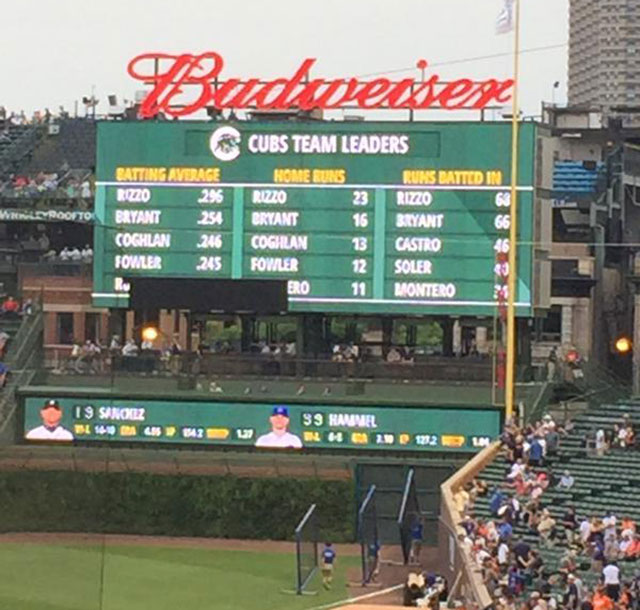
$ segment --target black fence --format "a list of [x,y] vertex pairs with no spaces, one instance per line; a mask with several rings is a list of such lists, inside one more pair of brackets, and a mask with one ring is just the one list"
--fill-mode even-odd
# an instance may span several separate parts
[[172,354],[155,350],[143,350],[134,355],[124,356],[119,352],[114,353],[104,350],[98,354],[82,356],[74,359],[69,357],[54,364],[65,372],[73,374],[149,374],[195,378],[199,376],[216,377],[242,377],[302,379],[307,378],[340,379],[392,379],[413,381],[438,380],[491,382],[492,366],[490,359],[456,358],[436,358],[408,363],[388,363],[381,359],[349,362],[331,360],[330,356],[319,358],[284,356],[278,357],[256,354],[229,355],[188,352]]

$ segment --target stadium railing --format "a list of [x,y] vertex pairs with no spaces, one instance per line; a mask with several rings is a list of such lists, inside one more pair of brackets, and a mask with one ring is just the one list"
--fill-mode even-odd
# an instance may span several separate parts
[[18,433],[16,422],[16,417],[18,402],[16,393],[19,388],[28,384],[35,376],[42,363],[42,341],[44,324],[42,310],[38,304],[33,304],[34,311],[31,315],[23,317],[21,325],[18,331],[11,341],[5,362],[9,368],[10,373],[7,384],[0,393],[0,443],[14,443]]
[[[157,374],[190,377],[242,377],[300,379],[310,378],[333,379],[383,379],[422,382],[429,380],[490,382],[491,376],[490,364],[486,367],[483,362],[477,366],[455,359],[435,359],[429,362],[409,364],[394,364],[374,360],[358,362],[334,362],[328,356],[324,359],[286,356],[276,357],[257,354],[227,355],[208,353],[182,352],[173,356],[159,350],[146,350],[133,357],[123,356],[119,353],[112,355],[105,349],[96,359],[96,369],[100,371],[134,375],[152,373]],[[51,270],[63,275],[69,265],[52,263]],[[90,266],[85,266],[86,272],[90,274]],[[25,274],[30,270],[25,267]]]
[[306,587],[312,579],[318,567],[318,543],[319,539],[318,522],[316,504],[312,504],[298,525],[295,530],[296,554],[296,593],[301,596],[305,591]]
[[482,578],[480,569],[473,559],[469,551],[459,543],[459,539],[465,532],[459,524],[463,517],[456,511],[453,495],[461,486],[470,481],[491,462],[495,459],[500,449],[500,443],[496,442],[483,450],[441,485],[441,498],[439,536],[439,572],[445,576],[449,585],[449,600],[462,599],[466,607],[488,608],[493,605],[493,600]]
[[403,555],[404,563],[408,564],[410,559],[412,543],[412,538],[411,531],[416,522],[422,518],[415,479],[415,472],[412,467],[408,472],[406,477],[405,484],[397,521]]
[[376,577],[379,566],[379,550],[380,548],[375,494],[376,492],[376,486],[372,484],[369,489],[358,511],[358,519],[357,536],[361,549],[362,581],[362,585],[364,586],[371,582]]

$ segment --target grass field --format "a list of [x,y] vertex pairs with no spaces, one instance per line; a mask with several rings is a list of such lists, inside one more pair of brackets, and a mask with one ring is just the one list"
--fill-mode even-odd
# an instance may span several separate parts
[[104,586],[101,600],[102,547],[98,545],[47,544],[3,542],[0,546],[0,609],[7,610],[218,610],[304,610],[347,598],[346,569],[358,565],[358,557],[339,557],[333,589],[325,592],[316,580],[310,588],[319,591],[317,595],[301,597],[282,593],[282,589],[292,589],[294,584],[294,555],[290,553],[273,553],[203,548],[181,548],[157,546],[106,546],[104,558]]

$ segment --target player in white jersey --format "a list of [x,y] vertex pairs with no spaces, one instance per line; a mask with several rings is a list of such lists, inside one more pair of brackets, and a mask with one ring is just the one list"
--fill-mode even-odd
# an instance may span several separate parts
[[44,424],[31,430],[26,435],[27,440],[71,441],[74,438],[72,432],[60,425],[62,417],[62,411],[59,404],[54,400],[48,400],[43,406],[40,411],[40,415]]
[[302,448],[302,442],[300,438],[288,431],[289,421],[289,415],[287,406],[278,405],[273,408],[270,420],[272,431],[259,437],[256,442],[256,447],[277,448],[292,448],[297,449]]

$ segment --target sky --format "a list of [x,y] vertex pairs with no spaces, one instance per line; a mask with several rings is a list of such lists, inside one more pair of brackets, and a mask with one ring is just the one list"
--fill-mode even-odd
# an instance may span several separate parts
[[[2,28],[0,47],[0,103],[10,111],[56,109],[61,105],[73,112],[75,102],[93,92],[100,101],[97,112],[107,112],[107,95],[116,94],[119,100],[132,99],[139,86],[126,73],[127,62],[137,54],[154,51],[166,53],[216,51],[224,57],[226,76],[269,78],[291,76],[305,57],[318,58],[312,77],[345,77],[375,75],[403,78],[420,75],[414,67],[418,59],[426,59],[432,67],[427,76],[437,71],[443,78],[508,78],[512,74],[513,35],[495,35],[495,20],[505,0],[110,0],[106,3],[75,0],[21,0],[12,4],[11,23]],[[521,107],[525,115],[539,115],[541,101],[565,102],[566,95],[568,22],[568,0],[522,0]],[[556,47],[540,51],[525,52],[542,47]],[[502,56],[486,59],[476,58],[498,54]]]

